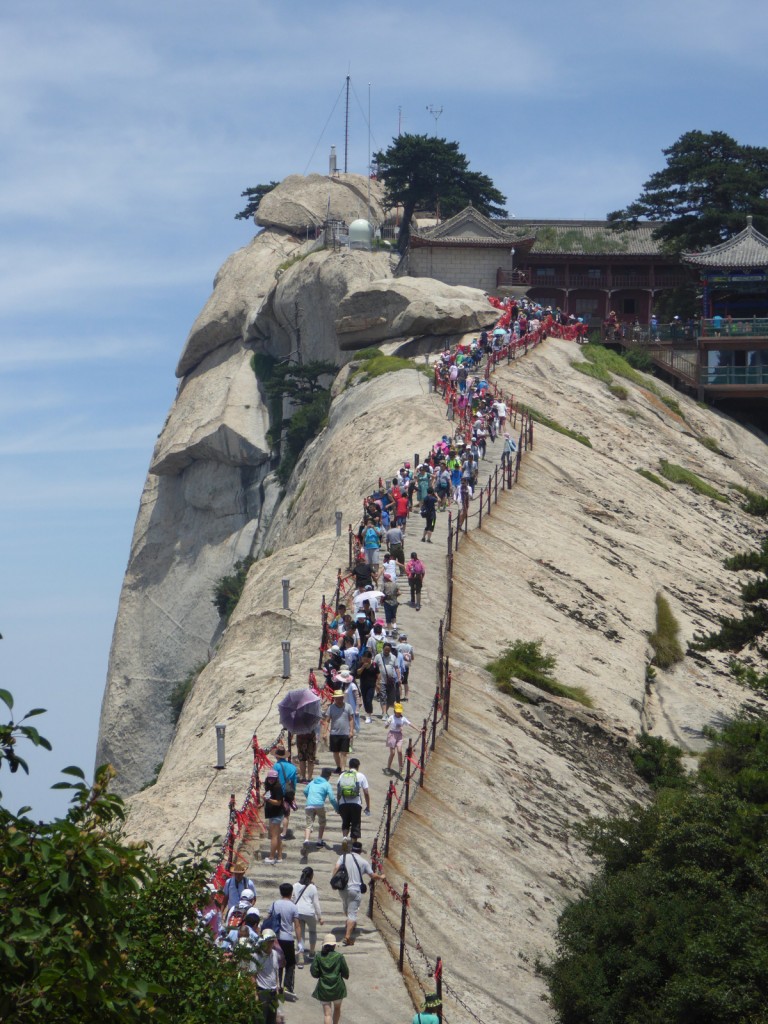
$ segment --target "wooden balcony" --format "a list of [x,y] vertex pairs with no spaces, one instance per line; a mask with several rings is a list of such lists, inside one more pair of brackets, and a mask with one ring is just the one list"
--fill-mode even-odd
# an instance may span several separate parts
[[524,285],[522,286],[531,285],[530,271],[522,269],[506,270],[498,267],[496,275],[496,287],[506,287]]

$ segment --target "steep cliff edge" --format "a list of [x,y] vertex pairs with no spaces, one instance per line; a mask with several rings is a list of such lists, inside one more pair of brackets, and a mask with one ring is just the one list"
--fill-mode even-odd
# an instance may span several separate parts
[[[111,762],[118,771],[117,786],[123,794],[134,793],[153,778],[175,730],[167,696],[210,659],[218,639],[220,622],[211,600],[213,587],[242,558],[264,551],[267,530],[284,493],[274,473],[278,461],[266,434],[270,425],[267,404],[250,362],[255,351],[280,362],[326,360],[341,366],[365,341],[337,333],[338,309],[351,299],[361,316],[373,318],[387,295],[398,317],[379,329],[377,337],[385,339],[404,332],[448,334],[490,322],[494,314],[480,290],[447,287],[436,281],[394,281],[390,254],[324,247],[313,228],[328,219],[350,220],[365,210],[369,182],[352,174],[333,178],[292,176],[264,198],[262,222],[270,226],[226,260],[215,279],[213,292],[191,329],[177,366],[178,392],[156,445],[141,500],[114,631],[97,746],[97,764]],[[383,218],[376,185],[371,198],[374,215]]]

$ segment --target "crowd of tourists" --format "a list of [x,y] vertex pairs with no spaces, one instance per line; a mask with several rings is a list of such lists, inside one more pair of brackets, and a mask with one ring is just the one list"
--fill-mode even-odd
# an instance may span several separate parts
[[[214,943],[244,962],[253,979],[267,1024],[280,1021],[280,995],[290,1002],[294,999],[296,971],[308,967],[317,982],[312,995],[322,1004],[325,1024],[338,1024],[350,969],[341,948],[353,946],[366,879],[384,881],[384,874],[363,855],[362,826],[371,811],[370,787],[353,745],[363,729],[383,727],[387,761],[383,774],[403,778],[405,734],[419,731],[405,715],[417,653],[399,621],[403,604],[419,613],[427,570],[419,554],[419,543],[431,543],[438,515],[452,506],[466,506],[477,488],[479,465],[489,445],[503,438],[502,459],[511,458],[517,445],[507,429],[508,406],[488,393],[488,382],[478,368],[495,343],[485,332],[471,343],[442,353],[436,371],[438,382],[453,393],[448,409],[460,408],[463,427],[438,439],[419,463],[404,462],[365,499],[355,534],[353,571],[324,634],[327,639],[318,682],[311,673],[310,684],[326,698],[322,717],[312,731],[295,735],[295,765],[282,744],[276,747],[259,796],[270,845],[264,863],[273,867],[285,863],[284,841],[294,838],[289,824],[300,794],[304,796],[303,860],[313,850],[327,849],[328,807],[340,817],[341,843],[330,884],[341,900],[346,925],[340,942],[332,932],[318,938],[325,919],[313,867],[305,864],[297,880],[280,882],[274,899],[257,907],[257,887],[241,859],[220,890],[211,884],[208,905],[200,913],[200,926],[209,929]],[[413,1021],[437,1024],[440,1003],[432,994]],[[333,761],[314,774],[326,747]],[[535,323],[533,307],[524,310]]]

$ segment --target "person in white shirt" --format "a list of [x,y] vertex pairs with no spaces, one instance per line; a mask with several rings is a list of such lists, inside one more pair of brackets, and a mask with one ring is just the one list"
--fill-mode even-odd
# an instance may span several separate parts
[[297,908],[300,931],[300,941],[303,945],[305,941],[305,929],[308,933],[309,950],[304,949],[303,958],[297,965],[301,969],[309,959],[315,956],[317,936],[317,924],[324,924],[317,888],[313,881],[314,872],[312,868],[308,866],[303,869],[299,882],[294,884],[292,899]]
[[353,935],[362,898],[362,887],[365,873],[375,880],[384,880],[384,875],[375,873],[370,863],[362,857],[362,845],[359,841],[353,843],[351,853],[342,855],[336,863],[334,873],[344,864],[348,872],[348,883],[345,889],[339,890],[346,918],[345,935],[342,945],[349,946],[354,944]]

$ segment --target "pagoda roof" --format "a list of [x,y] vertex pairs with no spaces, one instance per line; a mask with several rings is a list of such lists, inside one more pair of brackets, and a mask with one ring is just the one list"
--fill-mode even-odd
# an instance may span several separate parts
[[698,266],[717,268],[749,268],[763,266],[768,266],[768,238],[756,230],[752,224],[752,216],[747,216],[747,225],[743,230],[726,241],[701,252],[685,252],[681,254],[681,261]]
[[509,249],[513,245],[533,245],[533,237],[525,239],[513,239],[509,232],[502,226],[503,222],[489,218],[470,205],[452,217],[433,227],[411,232],[411,246],[416,247],[433,246],[456,247],[484,247]]
[[660,226],[655,222],[641,222],[630,228],[623,229],[615,228],[607,220],[513,219],[490,219],[472,206],[468,206],[451,218],[433,227],[411,230],[411,247],[471,247],[514,248],[521,256],[528,253],[538,256],[619,257],[648,257],[669,259],[652,233]]

